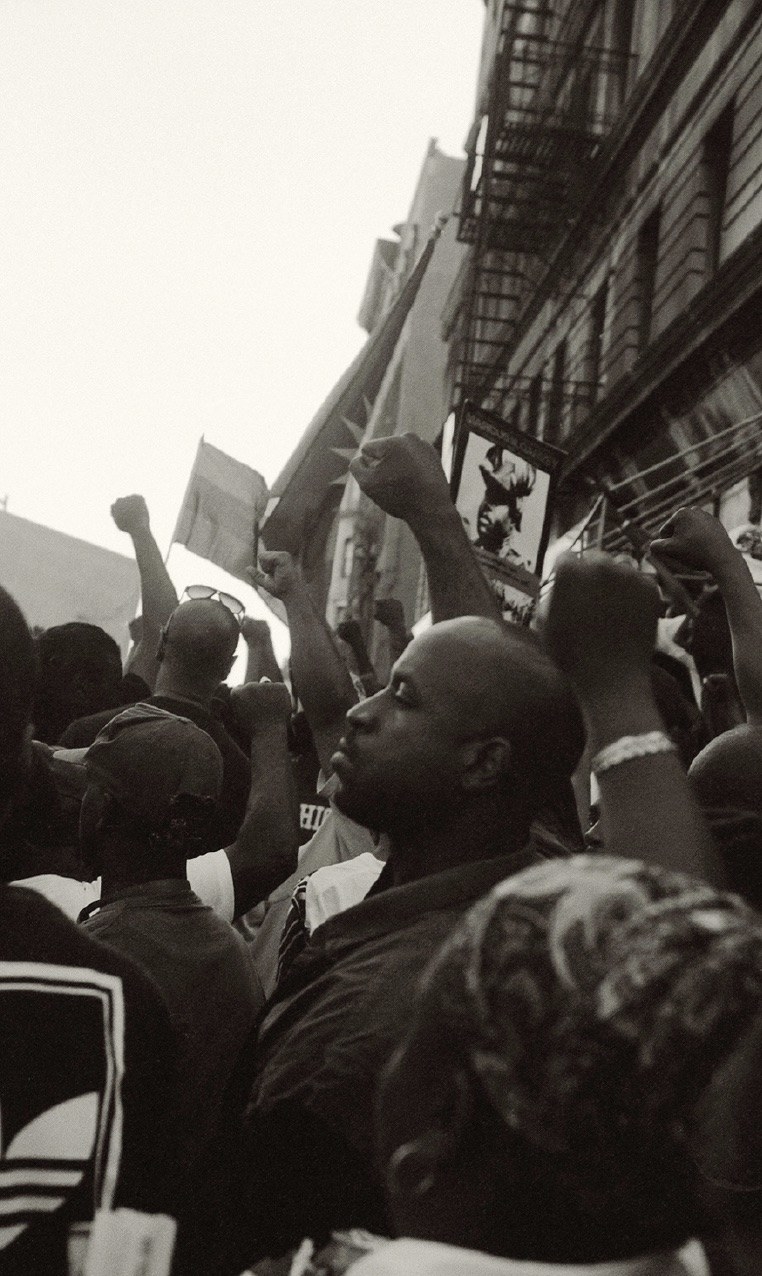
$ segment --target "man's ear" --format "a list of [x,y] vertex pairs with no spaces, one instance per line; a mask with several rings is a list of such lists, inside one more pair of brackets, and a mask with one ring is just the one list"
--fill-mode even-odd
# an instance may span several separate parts
[[511,750],[509,741],[503,736],[493,736],[486,739],[471,741],[464,745],[462,751],[462,787],[468,792],[477,792],[495,787],[508,772],[511,759]]

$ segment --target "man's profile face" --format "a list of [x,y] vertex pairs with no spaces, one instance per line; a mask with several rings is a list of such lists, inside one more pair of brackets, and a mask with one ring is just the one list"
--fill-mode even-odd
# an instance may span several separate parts
[[478,729],[478,724],[468,718],[455,684],[463,675],[457,646],[433,630],[412,642],[394,666],[388,687],[349,711],[344,737],[332,762],[340,784],[335,799],[342,812],[380,832],[421,823],[439,822],[456,803],[460,794],[461,744]]

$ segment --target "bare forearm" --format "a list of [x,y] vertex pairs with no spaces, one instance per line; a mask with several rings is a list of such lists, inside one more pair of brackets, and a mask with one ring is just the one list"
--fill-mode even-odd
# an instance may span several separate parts
[[128,660],[128,667],[132,673],[139,675],[152,689],[155,684],[158,668],[156,656],[161,630],[177,605],[177,595],[150,528],[142,528],[131,533],[140,578],[142,617],[142,631],[140,640]]
[[285,722],[267,725],[253,735],[251,749],[252,778],[246,815],[236,842],[227,851],[234,883],[236,916],[240,916],[275,890],[296,869],[298,846],[298,805],[287,745],[287,728]]
[[165,625],[178,603],[177,594],[150,528],[146,528],[131,533],[140,578],[143,622],[157,632]]
[[714,576],[724,601],[732,638],[734,668],[737,686],[749,721],[756,725],[762,724],[762,601],[746,564],[739,553],[715,569]]
[[271,642],[266,641],[255,644],[249,644],[247,648],[247,663],[244,683],[259,682],[264,676],[273,682],[283,682],[283,677],[275,657]]
[[459,514],[453,505],[441,508],[436,517],[423,522],[411,521],[410,526],[420,547],[426,569],[431,603],[432,619],[434,623],[464,615],[477,615],[502,620],[499,607],[476,558]]
[[358,699],[347,667],[324,620],[315,607],[305,589],[299,588],[284,598],[291,639],[291,671],[295,691],[302,705],[313,736],[321,765],[327,772],[330,759],[343,732],[345,714]]
[[[603,841],[607,852],[617,857],[638,859],[722,885],[722,870],[712,848],[708,830],[691,792],[680,762],[675,753],[659,753],[628,761],[604,771],[599,776]],[[649,684],[645,679],[629,684],[623,680],[605,695],[591,699],[584,707],[590,745],[593,754],[623,736],[664,730]]]

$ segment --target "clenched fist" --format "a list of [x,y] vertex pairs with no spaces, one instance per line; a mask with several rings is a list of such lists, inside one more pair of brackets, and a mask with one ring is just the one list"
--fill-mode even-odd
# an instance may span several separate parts
[[301,570],[291,554],[286,551],[269,551],[261,550],[259,558],[259,567],[247,568],[247,574],[253,585],[263,588],[274,597],[284,600],[302,584]]
[[567,674],[582,702],[601,694],[616,698],[636,683],[650,683],[650,663],[655,644],[660,601],[658,591],[652,579],[632,567],[616,562],[608,555],[595,552],[579,557],[569,554],[560,557],[556,565],[554,586],[542,628],[544,642],[556,663]]
[[118,499],[111,505],[110,513],[118,529],[128,534],[132,534],[137,531],[149,529],[150,524],[148,507],[142,495],[132,494]]
[[721,523],[707,512],[697,508],[681,508],[660,529],[659,537],[651,543],[654,553],[688,567],[703,570],[713,575],[738,558],[738,553]]
[[351,462],[350,471],[363,492],[367,496],[386,513],[409,522],[451,506],[448,484],[437,451],[430,445],[411,433],[368,441]]
[[257,683],[248,683],[231,690],[230,702],[239,721],[246,729],[255,732],[269,726],[288,721],[292,711],[291,695],[286,684],[264,681]]

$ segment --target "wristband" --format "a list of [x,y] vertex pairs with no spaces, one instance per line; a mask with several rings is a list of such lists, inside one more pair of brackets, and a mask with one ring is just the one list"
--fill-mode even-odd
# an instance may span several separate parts
[[676,752],[676,747],[663,731],[657,730],[637,735],[625,735],[605,746],[592,758],[591,770],[594,775],[599,776],[612,768],[632,760],[661,753]]

